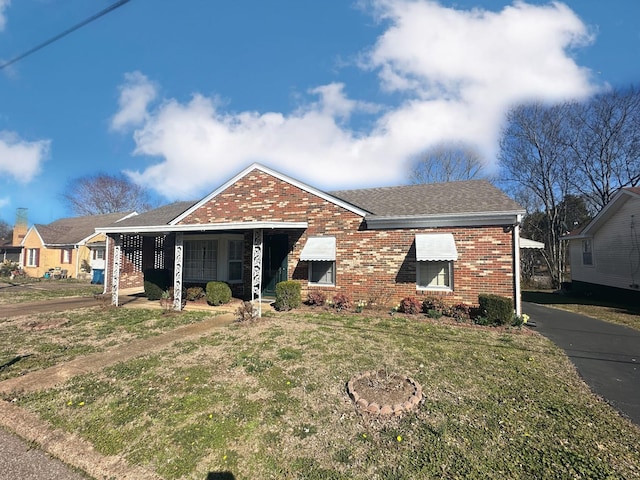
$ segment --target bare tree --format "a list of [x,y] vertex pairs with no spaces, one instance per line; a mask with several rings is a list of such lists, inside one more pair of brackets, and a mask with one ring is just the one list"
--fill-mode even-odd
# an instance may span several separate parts
[[568,114],[569,124],[564,140],[568,147],[569,158],[574,172],[569,178],[574,189],[586,198],[593,213],[603,208],[620,188],[640,185],[640,91],[631,88],[624,90],[614,90],[597,95],[585,102],[571,104]]
[[0,220],[0,240],[8,240],[12,238],[13,227],[3,220]]
[[71,211],[78,215],[90,215],[121,212],[134,210],[140,212],[150,209],[149,195],[146,190],[132,182],[122,175],[115,176],[104,173],[97,174],[85,176],[74,179],[69,182],[65,191],[62,195],[63,200]]
[[414,166],[410,177],[413,183],[431,183],[488,178],[483,168],[482,158],[478,151],[471,146],[463,143],[441,143],[427,150]]
[[565,265],[565,245],[560,240],[561,235],[566,232],[565,217],[561,203],[569,192],[568,172],[566,166],[567,147],[562,140],[565,136],[567,105],[545,106],[539,103],[517,107],[509,113],[501,141],[499,157],[506,181],[516,195],[527,197],[530,206],[537,205],[547,226],[544,239],[548,261],[549,272],[554,286],[560,286]]

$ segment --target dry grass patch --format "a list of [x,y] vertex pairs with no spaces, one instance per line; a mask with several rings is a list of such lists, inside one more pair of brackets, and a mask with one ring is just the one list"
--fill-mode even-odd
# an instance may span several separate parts
[[[479,478],[637,478],[640,474],[640,430],[592,395],[577,375],[565,356],[547,340],[537,335],[440,325],[399,317],[281,314],[249,326],[231,326],[195,341],[182,342],[160,353],[144,356],[71,381],[56,389],[18,397],[18,404],[41,415],[57,427],[80,434],[104,454],[119,455],[129,463],[151,469],[164,478],[206,478],[210,472],[231,471],[237,480],[258,478],[353,479]],[[397,418],[370,417],[358,411],[346,392],[345,383],[356,373],[380,368],[413,378],[423,386],[425,399],[416,411]]]
[[0,381],[38,370],[79,357],[128,343],[134,340],[160,334],[174,329],[180,325],[196,322],[208,316],[203,312],[173,312],[163,313],[156,310],[113,308],[104,309],[96,307],[65,312],[30,315],[0,320]]

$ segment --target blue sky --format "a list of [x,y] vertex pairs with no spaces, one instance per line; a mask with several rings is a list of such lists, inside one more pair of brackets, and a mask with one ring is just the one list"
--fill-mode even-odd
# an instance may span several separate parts
[[[273,0],[236,0],[230,3],[207,0],[134,0],[0,72],[0,219],[13,224],[17,207],[28,208],[29,223],[47,223],[70,214],[59,199],[70,179],[98,172],[125,173],[153,191],[160,203],[202,197],[255,161],[324,190],[407,184],[412,161],[431,146],[444,141],[467,141],[477,146],[489,168],[495,166],[497,143],[505,113],[515,103],[535,99],[553,102],[575,97],[586,97],[603,88],[637,85],[640,77],[640,3],[636,0],[569,0],[565,2],[478,0],[436,1],[390,0]],[[113,0],[0,0],[0,61],[6,61],[116,2]]]

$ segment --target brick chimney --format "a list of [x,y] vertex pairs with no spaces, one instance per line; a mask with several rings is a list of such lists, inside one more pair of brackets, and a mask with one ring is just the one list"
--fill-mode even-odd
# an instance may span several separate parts
[[20,244],[24,238],[27,232],[28,228],[28,213],[27,215],[28,209],[24,208],[18,208],[16,214],[16,221],[14,226],[13,231],[12,245],[16,246]]

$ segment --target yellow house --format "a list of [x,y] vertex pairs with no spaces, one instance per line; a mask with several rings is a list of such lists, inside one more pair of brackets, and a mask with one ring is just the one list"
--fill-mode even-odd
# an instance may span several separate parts
[[47,225],[35,224],[26,233],[21,243],[22,251],[21,265],[28,276],[33,277],[79,278],[90,279],[92,269],[105,268],[106,248],[106,238],[104,234],[95,232],[95,228],[108,226],[136,214],[135,212],[121,212],[117,213],[77,217],[63,218]]

